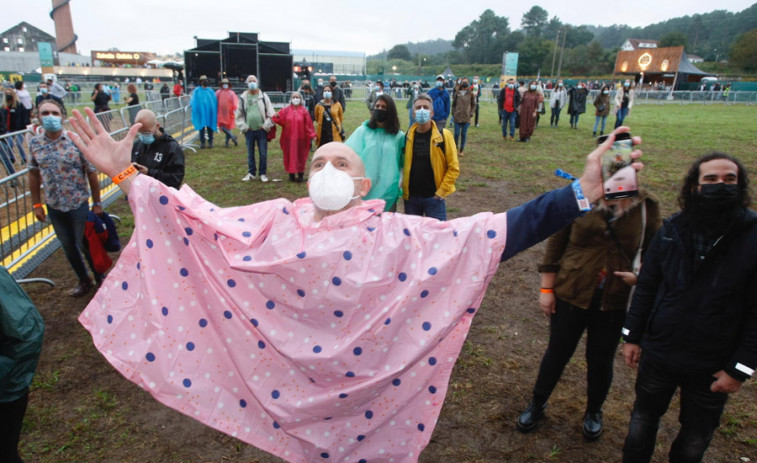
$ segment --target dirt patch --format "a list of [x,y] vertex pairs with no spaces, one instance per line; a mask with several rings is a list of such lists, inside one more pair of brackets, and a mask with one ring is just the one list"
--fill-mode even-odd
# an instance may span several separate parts
[[[585,366],[583,341],[550,400],[545,421],[532,434],[524,435],[515,430],[515,420],[528,401],[548,336],[548,322],[537,307],[539,278],[535,267],[543,252],[542,243],[504,263],[493,280],[452,375],[448,395],[430,444],[421,455],[420,462],[510,462],[533,461],[594,462],[619,460],[632,403],[635,372],[624,366],[618,356],[613,387],[605,406],[605,434],[596,442],[584,443],[580,430],[585,403]],[[54,276],[59,285],[53,289],[37,284],[26,287],[46,321],[46,338],[23,433],[22,453],[27,462],[99,461],[128,462],[253,462],[270,463],[283,461],[202,425],[160,404],[115,371],[94,348],[90,337],[76,319],[88,301],[68,297],[66,293],[76,281],[61,252],[54,254],[32,276]],[[757,388],[749,381],[738,394],[733,395],[705,460],[711,462],[757,461]],[[513,190],[506,182],[487,179],[470,179],[459,184],[460,190],[448,200],[451,218],[490,210],[500,213],[534,196]],[[677,402],[662,422],[654,462],[667,461],[666,453],[677,432]],[[113,211],[128,215],[125,204],[119,201]]]

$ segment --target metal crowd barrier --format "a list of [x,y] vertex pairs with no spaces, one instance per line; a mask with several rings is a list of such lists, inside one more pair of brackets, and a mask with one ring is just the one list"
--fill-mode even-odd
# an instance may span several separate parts
[[[5,170],[5,174],[0,180],[0,262],[20,282],[39,281],[54,284],[51,280],[42,278],[29,280],[24,280],[31,272],[61,246],[50,224],[36,220],[28,184],[28,169],[26,165],[29,151],[28,144],[33,134],[30,129],[0,136],[0,175]],[[172,136],[185,148],[192,149],[191,140],[198,135],[191,125],[191,109],[188,96],[173,99],[149,101],[141,105],[130,107],[138,110],[144,108],[153,110],[165,131]],[[124,139],[130,127],[129,111],[113,110],[95,114],[115,140]],[[121,196],[122,192],[106,174],[98,174],[101,192],[101,201],[105,209]],[[66,121],[63,128],[71,130],[70,123]]]

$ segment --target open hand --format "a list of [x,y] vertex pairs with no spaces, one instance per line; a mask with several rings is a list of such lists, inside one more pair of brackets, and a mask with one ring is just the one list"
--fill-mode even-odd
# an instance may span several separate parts
[[131,165],[131,151],[135,137],[142,124],[137,123],[132,126],[123,140],[116,142],[106,130],[90,108],[85,108],[89,123],[78,110],[74,110],[70,122],[74,129],[72,140],[79,149],[94,166],[108,176],[113,177]]

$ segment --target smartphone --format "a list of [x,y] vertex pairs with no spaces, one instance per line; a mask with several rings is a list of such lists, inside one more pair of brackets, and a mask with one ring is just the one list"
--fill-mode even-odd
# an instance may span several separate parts
[[[609,200],[637,196],[638,190],[636,171],[631,165],[632,161],[631,154],[633,150],[633,145],[630,133],[622,133],[616,134],[612,147],[602,155],[602,174],[605,199]],[[597,143],[601,144],[606,141],[608,136],[604,135],[597,138]]]

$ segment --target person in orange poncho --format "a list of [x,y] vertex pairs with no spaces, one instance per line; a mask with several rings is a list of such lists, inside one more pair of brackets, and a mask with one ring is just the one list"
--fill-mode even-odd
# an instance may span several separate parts
[[231,133],[231,129],[235,127],[235,114],[238,104],[238,99],[235,93],[230,87],[229,80],[225,77],[221,82],[221,89],[216,91],[217,105],[218,109],[217,122],[219,130],[226,134],[225,147],[229,147],[230,139],[234,144],[234,146],[238,146],[238,142],[237,137]]
[[307,159],[312,140],[316,138],[313,122],[306,107],[302,105],[303,99],[300,93],[294,92],[291,96],[289,106],[283,108],[273,117],[273,121],[282,127],[282,133],[280,137],[280,144],[283,152],[284,168],[289,174],[289,180],[295,182],[303,182]]

